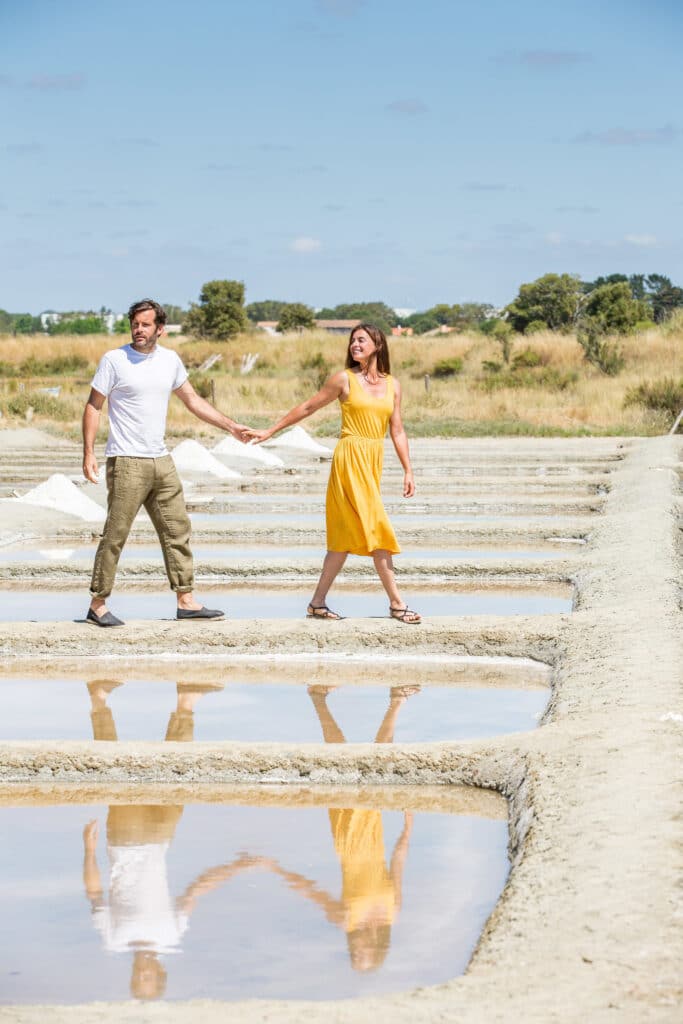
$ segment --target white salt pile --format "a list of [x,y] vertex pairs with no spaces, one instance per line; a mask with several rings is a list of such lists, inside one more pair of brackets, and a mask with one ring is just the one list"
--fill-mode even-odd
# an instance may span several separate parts
[[264,445],[279,447],[287,447],[328,457],[332,457],[332,451],[328,448],[318,443],[300,426],[295,426],[282,434],[265,442]]
[[233,437],[228,435],[215,445],[212,451],[223,460],[227,462],[235,461],[238,465],[247,462],[281,468],[285,465],[282,459],[260,446],[253,444],[245,444],[238,441]]
[[80,490],[65,474],[54,474],[45,481],[15,500],[26,504],[39,506],[70,514],[85,520],[95,522],[103,522],[107,516],[104,509]]
[[201,444],[191,439],[183,440],[171,453],[176,466],[179,471],[200,474],[206,473],[224,479],[238,479],[241,474],[227,467]]

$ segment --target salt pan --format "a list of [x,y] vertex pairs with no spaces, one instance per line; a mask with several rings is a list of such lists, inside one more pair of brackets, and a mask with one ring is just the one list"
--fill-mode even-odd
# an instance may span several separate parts
[[235,479],[240,478],[241,474],[227,467],[201,444],[191,439],[187,439],[179,444],[171,453],[176,466],[179,471],[198,474],[207,473],[223,479]]
[[296,426],[276,437],[271,439],[263,444],[270,446],[283,447],[288,447],[332,458],[332,451],[328,448],[318,443],[300,426]]
[[246,461],[280,468],[284,467],[283,459],[259,446],[252,444],[244,444],[230,436],[226,436],[213,447],[212,451],[223,460],[242,462]]
[[26,504],[39,506],[52,509],[73,515],[85,520],[95,522],[103,522],[106,518],[105,510],[93,500],[87,496],[64,474],[54,474],[45,481],[16,500]]

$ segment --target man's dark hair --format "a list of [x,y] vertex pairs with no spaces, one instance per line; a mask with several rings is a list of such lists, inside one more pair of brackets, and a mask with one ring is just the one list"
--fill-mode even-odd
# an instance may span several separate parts
[[167,321],[167,314],[163,307],[157,302],[151,299],[144,299],[136,302],[130,306],[127,316],[130,324],[137,313],[148,310],[153,310],[155,314],[155,324],[160,327],[165,325]]

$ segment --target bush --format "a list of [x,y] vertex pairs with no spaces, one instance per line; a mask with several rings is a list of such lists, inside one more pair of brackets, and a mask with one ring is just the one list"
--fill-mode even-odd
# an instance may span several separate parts
[[213,400],[214,387],[213,380],[209,375],[193,372],[189,373],[189,380],[192,386],[201,397],[209,401]]
[[432,375],[437,378],[446,378],[454,376],[460,373],[463,367],[463,361],[461,357],[454,357],[441,360],[435,364],[432,371]]
[[577,333],[577,339],[583,350],[586,361],[597,367],[600,371],[609,376],[615,376],[624,368],[625,360],[623,353],[618,344],[605,338],[601,328],[597,323],[586,320]]
[[528,335],[549,330],[547,322],[539,318],[528,323],[524,330],[524,334]]
[[309,376],[316,387],[321,388],[330,373],[331,367],[321,352],[318,351],[314,354],[301,359],[300,366],[303,371],[309,371]]
[[676,381],[672,378],[663,378],[652,383],[644,383],[628,390],[624,399],[624,406],[641,405],[649,409],[667,413],[672,423],[683,408],[683,379]]
[[529,368],[534,368],[542,365],[543,361],[540,355],[528,347],[515,354],[512,360],[512,369],[515,370]]
[[29,392],[23,391],[13,395],[3,403],[5,412],[9,415],[25,417],[27,410],[31,407],[36,414],[43,415],[58,421],[67,421],[73,417],[73,409],[69,403],[65,403],[51,395],[41,392]]
[[505,388],[515,389],[526,388],[544,388],[555,391],[563,391],[575,384],[578,379],[577,371],[563,372],[553,368],[546,368],[538,373],[534,373],[529,370],[523,371],[491,372],[490,375],[478,381],[478,387],[486,393]]
[[24,376],[44,376],[74,374],[87,369],[90,365],[89,360],[80,354],[73,353],[41,361],[32,356],[23,361],[19,368],[19,373]]

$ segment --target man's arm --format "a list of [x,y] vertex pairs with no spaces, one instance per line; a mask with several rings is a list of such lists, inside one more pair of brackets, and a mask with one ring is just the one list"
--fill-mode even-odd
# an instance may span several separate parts
[[94,483],[98,483],[98,467],[94,449],[101,411],[105,400],[105,396],[92,388],[83,413],[82,425],[83,445],[83,473],[87,480]]
[[238,424],[233,420],[220,412],[207,401],[198,395],[189,381],[185,381],[183,385],[175,390],[174,394],[178,396],[191,413],[206,422],[230,433],[239,440],[243,440],[243,432],[249,429],[243,425]]

